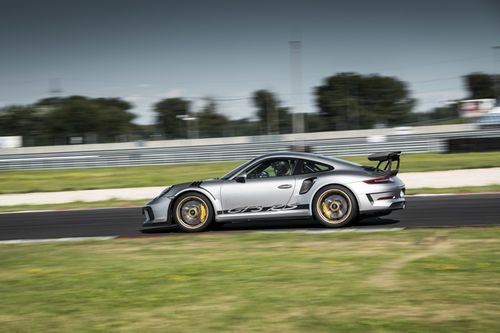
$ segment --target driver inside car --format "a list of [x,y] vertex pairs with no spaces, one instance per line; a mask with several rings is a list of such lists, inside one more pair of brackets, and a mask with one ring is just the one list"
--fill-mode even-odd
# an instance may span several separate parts
[[292,175],[293,171],[292,170],[292,164],[287,160],[276,160],[271,162],[267,162],[258,166],[251,171],[248,175],[249,179],[261,178],[278,177]]
[[272,163],[272,166],[277,177],[289,175],[290,167],[290,165],[288,161],[281,160]]

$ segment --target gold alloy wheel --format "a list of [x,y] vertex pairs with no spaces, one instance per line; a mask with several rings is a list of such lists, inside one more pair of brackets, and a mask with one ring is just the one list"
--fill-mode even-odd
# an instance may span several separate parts
[[318,199],[316,203],[316,207],[319,217],[325,222],[329,224],[338,224],[342,223],[351,215],[352,207],[352,203],[350,198],[348,194],[343,191],[339,189],[331,189],[322,193]]
[[189,196],[182,199],[176,206],[176,217],[178,222],[184,227],[190,229],[196,229],[200,227],[205,224],[208,220],[209,216],[209,211],[207,203],[202,199],[196,196]]

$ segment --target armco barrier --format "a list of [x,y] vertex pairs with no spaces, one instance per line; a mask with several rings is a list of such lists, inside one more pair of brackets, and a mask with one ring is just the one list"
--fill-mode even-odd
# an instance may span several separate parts
[[[366,155],[373,152],[380,151],[400,150],[407,153],[426,152],[443,152],[447,150],[447,140],[457,138],[484,138],[500,136],[500,130],[473,130],[449,132],[439,132],[399,135],[387,135],[382,142],[368,142],[367,137],[356,137],[316,138],[321,135],[310,135],[316,139],[306,139],[298,141],[286,140],[291,137],[283,136],[285,140],[256,142],[245,142],[221,144],[210,144],[183,146],[149,147],[86,150],[86,146],[79,146],[81,150],[76,151],[73,145],[69,151],[27,152],[16,153],[0,154],[0,170],[15,170],[61,168],[77,168],[143,165],[238,160],[246,160],[265,153],[289,150],[291,146],[299,144],[311,147],[313,152],[331,156]],[[238,142],[229,138],[228,142]]]
[[500,136],[495,137],[485,137],[463,138],[453,138],[447,140],[447,151],[451,153],[458,153],[479,152],[496,151],[500,151]]

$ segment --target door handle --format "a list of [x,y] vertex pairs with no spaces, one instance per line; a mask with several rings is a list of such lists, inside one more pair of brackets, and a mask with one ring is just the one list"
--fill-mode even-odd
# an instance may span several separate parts
[[278,188],[281,189],[288,189],[292,187],[292,185],[290,184],[282,184],[284,185],[279,185]]

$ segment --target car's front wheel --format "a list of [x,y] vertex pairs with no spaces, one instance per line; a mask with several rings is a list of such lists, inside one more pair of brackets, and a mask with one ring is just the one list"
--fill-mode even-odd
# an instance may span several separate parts
[[175,220],[180,228],[184,231],[189,232],[198,232],[206,229],[214,219],[214,212],[210,202],[207,197],[202,194],[194,192],[190,192],[182,195],[177,199],[174,208],[174,214]]
[[345,226],[354,220],[358,214],[358,207],[356,199],[352,193],[346,188],[342,186],[330,185],[320,190],[315,196],[313,202],[313,212],[316,219],[323,225],[329,227],[341,227]]

